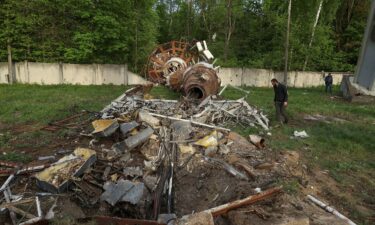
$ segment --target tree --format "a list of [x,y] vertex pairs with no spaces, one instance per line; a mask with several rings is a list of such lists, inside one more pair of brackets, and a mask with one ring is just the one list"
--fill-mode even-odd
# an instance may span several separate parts
[[[8,61],[8,46],[10,47],[13,61],[23,61],[85,63],[103,63],[128,64],[132,70],[141,71],[149,53],[157,44],[175,40],[205,40],[221,66],[262,68],[280,70],[329,70],[342,71],[353,70],[357,60],[367,19],[370,0],[331,0],[327,1],[317,0],[292,0],[290,32],[287,32],[289,0],[110,0],[106,1],[90,0],[17,0],[0,0],[0,60]],[[285,41],[289,33],[289,46],[285,49]]]

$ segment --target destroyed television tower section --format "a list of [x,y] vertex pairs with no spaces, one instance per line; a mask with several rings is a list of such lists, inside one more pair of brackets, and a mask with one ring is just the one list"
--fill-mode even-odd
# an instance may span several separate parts
[[191,42],[173,41],[157,46],[149,56],[147,66],[147,76],[150,81],[165,85],[176,91],[181,91],[187,98],[192,99],[202,100],[211,95],[216,95],[219,90],[221,82],[217,74],[218,67],[214,68],[214,57],[209,50],[205,41],[199,42]]

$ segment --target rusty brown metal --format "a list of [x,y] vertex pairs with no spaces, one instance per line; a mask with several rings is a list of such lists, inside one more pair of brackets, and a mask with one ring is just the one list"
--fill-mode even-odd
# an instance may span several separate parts
[[184,95],[191,99],[195,99],[202,100],[210,95],[215,95],[218,93],[221,82],[217,75],[217,73],[212,64],[207,61],[207,57],[202,56],[202,46],[199,50],[195,42],[190,43],[186,42],[172,41],[167,43],[157,46],[151,54],[150,54],[147,66],[147,73],[148,79],[155,83],[163,84],[168,86],[175,91],[182,91]]
[[180,70],[176,71],[169,76],[169,82],[170,88],[176,91],[177,91],[181,90],[182,80],[183,82],[183,77],[185,70]]
[[221,82],[216,72],[213,68],[211,64],[205,63],[198,63],[193,66],[185,71],[183,78],[182,84],[182,88],[184,95],[188,97],[188,98],[202,100],[211,95],[216,95],[219,90]]
[[198,59],[198,55],[193,51],[189,51],[193,46],[190,42],[176,41],[172,41],[167,43],[162,44],[156,47],[150,55],[148,59],[147,68],[147,73],[148,79],[155,83],[166,84],[168,76],[172,73],[179,70],[184,70],[190,63],[190,62]]
[[206,210],[206,212],[210,212],[214,217],[225,214],[226,213],[231,210],[244,206],[249,205],[254,203],[265,199],[274,195],[275,194],[279,193],[282,191],[282,187],[276,187],[267,190],[255,195],[248,196],[247,198],[228,203],[217,207]]

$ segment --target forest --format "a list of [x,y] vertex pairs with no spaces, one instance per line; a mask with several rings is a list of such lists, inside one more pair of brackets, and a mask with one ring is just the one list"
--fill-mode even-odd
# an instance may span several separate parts
[[159,44],[173,40],[206,40],[211,51],[218,60],[217,64],[227,67],[244,67],[283,70],[288,22],[288,7],[290,2],[290,25],[288,55],[288,70],[333,71],[354,71],[360,49],[370,7],[371,0],[163,0],[16,0],[0,0],[0,62],[8,61],[8,53],[11,52],[13,61],[84,63],[128,64],[130,68],[136,72],[141,72],[146,62],[148,54]]

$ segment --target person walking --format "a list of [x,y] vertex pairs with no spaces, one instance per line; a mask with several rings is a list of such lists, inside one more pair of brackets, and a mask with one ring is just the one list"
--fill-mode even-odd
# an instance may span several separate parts
[[273,78],[271,81],[272,85],[274,89],[275,96],[274,97],[274,101],[276,112],[276,116],[278,121],[283,124],[285,123],[286,125],[288,122],[288,118],[286,114],[286,108],[288,105],[288,94],[287,87],[284,85],[280,83],[279,83],[277,79]]
[[330,73],[324,78],[325,82],[325,91],[327,94],[328,90],[329,92],[332,96],[332,89],[333,79],[331,73]]

